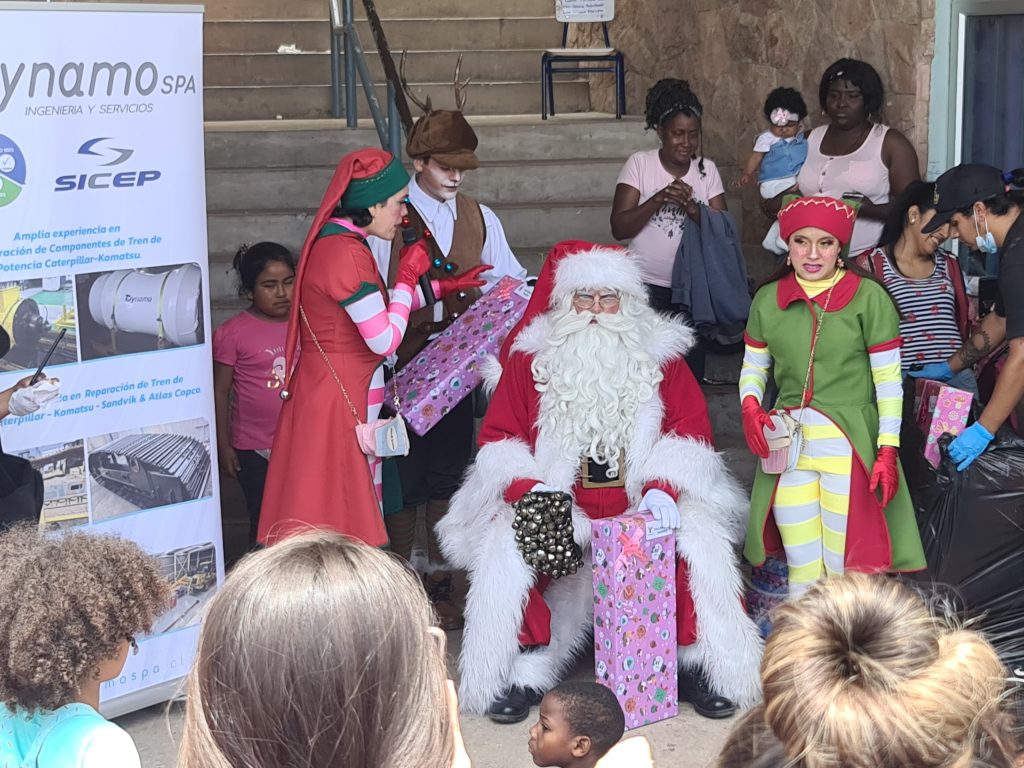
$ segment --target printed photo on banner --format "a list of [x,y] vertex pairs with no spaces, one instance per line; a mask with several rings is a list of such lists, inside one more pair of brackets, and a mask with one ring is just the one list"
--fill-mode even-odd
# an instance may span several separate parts
[[84,447],[82,439],[69,442],[33,448],[15,453],[20,457],[28,460],[43,479],[44,499],[40,522],[43,527],[63,528],[87,524],[89,520],[86,484]]
[[196,262],[163,266],[80,274],[75,277],[78,302],[83,311],[80,325],[82,360],[89,360],[203,344],[205,340],[202,287],[202,270]]
[[205,498],[212,495],[210,428],[207,419],[199,418],[185,421],[98,435],[88,438],[89,492],[94,523],[143,510]]
[[12,348],[0,361],[0,371],[34,369],[43,362],[47,353],[62,330],[67,331],[57,345],[47,364],[47,372],[52,373],[53,367],[78,362],[75,300],[72,277],[68,276],[50,277],[4,281],[0,280],[0,324],[11,338]]
[[217,550],[213,542],[206,542],[165,551],[156,555],[163,574],[174,592],[171,606],[155,621],[152,635],[157,635],[198,623],[203,607],[215,591],[217,580]]

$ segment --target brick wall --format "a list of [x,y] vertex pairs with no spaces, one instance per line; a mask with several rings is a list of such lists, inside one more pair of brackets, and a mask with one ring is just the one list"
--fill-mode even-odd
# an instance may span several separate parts
[[[628,112],[641,114],[647,90],[659,77],[686,78],[704,105],[705,154],[719,164],[727,184],[736,177],[752,146],[753,139],[766,125],[760,109],[770,89],[783,85],[799,88],[809,106],[811,126],[824,122],[817,101],[817,87],[823,70],[836,59],[846,56],[866,60],[879,70],[887,91],[882,120],[905,133],[917,149],[923,171],[926,160],[930,71],[934,48],[934,0],[619,0],[611,27],[612,41],[626,55]],[[748,244],[760,243],[768,222],[758,210],[756,187],[742,191],[744,238]],[[593,76],[592,101],[596,110],[613,111],[613,90],[610,75]],[[575,28],[573,34],[583,43],[600,34],[599,29]]]

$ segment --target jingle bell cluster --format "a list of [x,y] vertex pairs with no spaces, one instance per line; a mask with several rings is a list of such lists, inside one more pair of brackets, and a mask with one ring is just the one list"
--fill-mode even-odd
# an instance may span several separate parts
[[571,513],[572,507],[571,497],[565,492],[529,492],[513,505],[516,512],[512,525],[517,546],[526,563],[538,571],[555,579],[575,573],[583,564],[582,550],[574,539]]

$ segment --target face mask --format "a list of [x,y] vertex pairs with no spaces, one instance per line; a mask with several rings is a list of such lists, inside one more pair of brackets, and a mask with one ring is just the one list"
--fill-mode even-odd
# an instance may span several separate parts
[[990,230],[989,229],[986,220],[986,234],[983,238],[980,233],[980,229],[978,225],[977,213],[975,211],[974,216],[974,220],[976,227],[976,245],[981,252],[987,254],[994,254],[998,252],[998,247]]

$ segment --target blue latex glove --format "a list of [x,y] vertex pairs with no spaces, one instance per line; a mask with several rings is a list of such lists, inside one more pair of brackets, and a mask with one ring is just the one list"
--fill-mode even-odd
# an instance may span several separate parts
[[944,361],[939,363],[932,363],[925,365],[918,369],[913,366],[908,372],[909,376],[916,378],[921,378],[943,382],[949,381],[955,374],[952,370],[948,362]]
[[975,422],[949,444],[948,451],[950,456],[957,464],[957,469],[962,472],[979,456],[984,452],[994,437],[980,422]]

